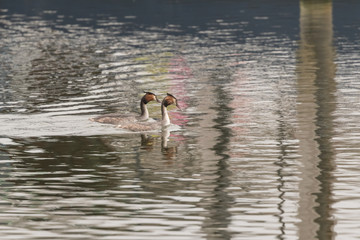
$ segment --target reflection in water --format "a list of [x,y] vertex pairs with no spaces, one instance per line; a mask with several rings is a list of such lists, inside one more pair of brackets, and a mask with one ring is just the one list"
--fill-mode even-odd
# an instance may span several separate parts
[[176,158],[177,150],[178,146],[173,143],[169,146],[169,143],[170,131],[169,127],[166,127],[162,129],[161,136],[161,150],[165,158],[168,160],[174,159],[175,156]]
[[299,151],[302,156],[302,179],[299,187],[300,192],[299,215],[302,221],[299,225],[299,233],[300,239],[334,239],[333,228],[334,222],[331,217],[332,191],[333,180],[332,173],[334,169],[334,152],[331,140],[333,136],[333,114],[336,102],[334,94],[336,90],[335,75],[334,52],[332,40],[333,36],[332,23],[332,2],[328,0],[311,1],[303,0],[300,3],[300,33],[301,37],[298,53],[298,64],[297,68],[298,78],[298,103],[299,132],[297,135],[300,141],[300,146]]
[[[136,219],[157,217],[152,211],[157,208],[162,209],[163,205],[159,205],[151,200],[152,196],[162,197],[165,205],[170,203],[165,196],[173,196],[177,190],[182,190],[181,185],[175,186],[167,179],[177,166],[172,163],[163,164],[167,158],[162,158],[162,148],[157,136],[142,136],[134,134],[125,136],[73,137],[56,137],[15,139],[9,146],[1,146],[1,156],[9,156],[3,160],[1,165],[2,189],[1,196],[3,201],[13,204],[11,209],[5,209],[3,204],[1,210],[0,223],[5,224],[10,223],[13,228],[32,227],[35,222],[39,223],[45,222],[50,225],[57,226],[59,231],[63,234],[68,234],[65,229],[79,226],[86,222],[94,224],[97,228],[117,231],[126,230],[127,214],[131,215]],[[113,227],[105,226],[116,219],[108,216],[102,224],[98,225],[97,216],[107,215],[106,212],[112,212],[119,217]],[[149,210],[140,208],[140,199],[144,204],[155,205]],[[154,227],[162,227],[163,223],[154,222]],[[139,208],[138,212],[133,212],[135,208]],[[77,232],[84,234],[80,228]],[[6,161],[12,164],[5,165]],[[182,204],[178,204],[179,209]],[[44,230],[49,227],[44,226]]]
[[231,81],[231,75],[226,70],[220,69],[218,70],[218,74],[211,76],[211,82],[215,87],[212,94],[215,104],[213,108],[216,112],[216,116],[205,116],[207,117],[211,117],[214,122],[213,131],[217,131],[219,135],[217,136],[215,145],[210,148],[214,153],[215,165],[213,182],[209,191],[211,198],[207,199],[210,203],[205,207],[209,214],[204,223],[204,230],[207,234],[207,239],[232,239],[232,236],[228,229],[231,222],[231,214],[229,210],[231,207],[234,200],[227,192],[231,183],[230,180],[231,173],[229,170],[229,164],[228,162],[230,158],[228,154],[231,134],[231,129],[226,126],[231,123],[230,117],[232,113],[232,109],[228,106],[232,99],[230,93],[226,87]]
[[284,169],[286,165],[287,149],[286,140],[288,136],[287,135],[286,130],[287,128],[285,122],[281,113],[280,112],[280,116],[278,134],[279,134],[278,139],[280,150],[280,154],[278,160],[278,161],[274,163],[279,166],[278,171],[277,169],[278,180],[279,184],[277,188],[279,192],[279,196],[280,201],[278,204],[278,208],[279,212],[278,216],[280,225],[279,228],[280,228],[280,232],[277,237],[279,240],[283,240],[285,237],[285,226],[286,224],[284,219],[285,209],[284,205],[286,200],[285,195],[285,182],[286,184]]
[[[160,239],[334,239],[336,234],[340,239],[357,238],[359,226],[359,172],[358,168],[359,144],[359,83],[357,76],[359,61],[359,41],[352,39],[358,31],[358,20],[343,28],[343,22],[336,19],[335,26],[342,36],[333,38],[332,1],[270,1],[145,1],[90,1],[2,0],[0,8],[0,51],[0,231],[0,239]],[[144,90],[153,91],[163,98],[168,91],[178,97],[183,111],[170,111],[171,122],[179,126],[159,132],[127,133],[111,126],[92,123],[88,118],[102,114],[138,112],[138,99]],[[335,17],[341,7],[358,9],[360,4],[355,1],[344,5],[338,1],[334,3]],[[149,109],[150,117],[161,118],[161,110],[158,104],[150,104]],[[335,76],[335,44],[337,67]]]

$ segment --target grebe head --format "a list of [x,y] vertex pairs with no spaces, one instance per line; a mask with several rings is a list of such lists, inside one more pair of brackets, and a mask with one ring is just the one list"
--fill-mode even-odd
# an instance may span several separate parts
[[181,110],[180,105],[179,107],[178,102],[176,98],[176,97],[171,94],[167,93],[167,95],[163,100],[162,104],[166,107],[170,105],[174,105]]
[[145,92],[144,90],[145,95],[142,97],[142,101],[145,105],[146,104],[151,101],[156,101],[160,103],[160,101],[157,97],[156,94],[155,94],[151,92]]

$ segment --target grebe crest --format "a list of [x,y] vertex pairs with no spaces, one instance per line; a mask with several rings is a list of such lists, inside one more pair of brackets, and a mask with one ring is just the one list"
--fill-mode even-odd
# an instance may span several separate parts
[[120,125],[118,124],[121,124],[128,123],[140,121],[145,121],[149,119],[149,113],[146,104],[152,101],[160,102],[155,93],[149,92],[144,91],[145,95],[141,98],[140,103],[140,108],[141,112],[140,116],[130,116],[122,114],[108,114],[100,116],[91,119],[89,120],[101,123]]
[[148,92],[144,91],[145,95],[142,97],[141,102],[144,102],[142,103],[146,104],[152,101],[156,101],[160,103],[161,101],[157,98],[156,94],[152,93],[153,92]]
[[167,96],[163,99],[162,104],[166,107],[168,107],[170,105],[176,105],[176,107],[178,107],[181,111],[181,109],[178,104],[178,102],[176,98],[176,97],[171,94],[167,93]]

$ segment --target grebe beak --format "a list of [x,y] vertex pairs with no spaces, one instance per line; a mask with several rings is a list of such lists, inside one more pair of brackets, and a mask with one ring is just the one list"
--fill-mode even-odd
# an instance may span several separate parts
[[161,102],[157,97],[155,94],[155,99],[158,103],[162,103]]
[[182,110],[178,104],[177,100],[176,102],[176,106],[181,112]]

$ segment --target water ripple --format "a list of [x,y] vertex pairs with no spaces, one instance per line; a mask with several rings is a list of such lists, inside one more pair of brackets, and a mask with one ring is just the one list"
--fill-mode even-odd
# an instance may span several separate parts
[[[322,3],[313,9],[304,2],[284,4],[275,0],[271,5],[247,1],[222,3],[212,2],[140,4],[136,2],[115,5],[90,2],[71,2],[72,8],[64,8],[56,1],[48,5],[26,5],[26,10],[4,1],[0,10],[0,51],[0,177],[0,239],[173,239],[309,239],[356,238],[359,225],[358,182],[359,131],[358,92],[359,41],[351,38],[350,31],[340,37],[343,26],[337,26],[338,36],[333,36],[332,6],[331,2]],[[144,90],[154,92],[161,98],[169,92],[177,96],[183,111],[169,110],[172,123],[179,126],[167,132],[129,133],[115,127],[91,122],[88,118],[105,113],[139,113],[139,101]],[[160,104],[148,103],[151,117],[161,118]],[[356,33],[357,26],[353,23],[346,27]],[[339,3],[335,3],[337,11],[345,7]],[[143,9],[153,13],[149,20]],[[356,9],[357,4],[352,2],[347,7]],[[310,21],[312,16],[317,16],[317,21]]]

